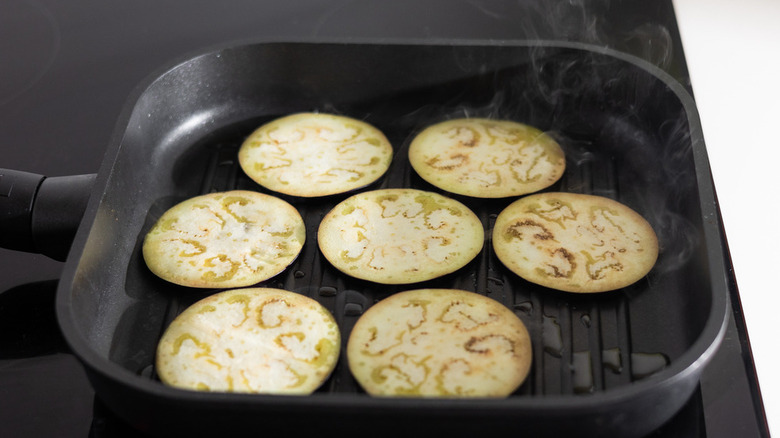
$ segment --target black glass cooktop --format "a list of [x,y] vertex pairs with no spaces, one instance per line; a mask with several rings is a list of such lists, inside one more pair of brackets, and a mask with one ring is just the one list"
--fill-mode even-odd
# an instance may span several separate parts
[[[689,79],[671,1],[489,1],[485,0],[395,1],[322,0],[258,2],[252,0],[220,2],[185,0],[94,1],[90,0],[2,0],[0,10],[0,166],[52,176],[97,172],[123,104],[133,88],[147,75],[178,57],[204,48],[237,41],[267,38],[276,40],[329,38],[501,40],[548,39],[589,42],[636,54],[666,70],[690,90]],[[0,249],[0,437],[135,437],[141,435],[110,412],[94,394],[77,359],[70,352],[58,328],[54,308],[56,286],[62,264],[44,256]],[[737,284],[732,276],[729,280],[732,312],[724,343],[704,373],[700,386],[682,410],[650,437],[752,437],[769,436],[740,306]]]

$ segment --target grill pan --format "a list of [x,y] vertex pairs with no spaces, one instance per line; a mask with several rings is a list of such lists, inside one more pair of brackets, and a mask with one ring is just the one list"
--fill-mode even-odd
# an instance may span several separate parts
[[[92,190],[68,256],[57,291],[57,315],[64,336],[84,366],[97,395],[118,415],[140,430],[155,435],[204,435],[259,432],[395,435],[399,433],[523,433],[535,436],[644,436],[672,417],[693,394],[703,369],[717,349],[725,331],[728,304],[724,250],[710,172],[695,103],[682,86],[658,68],[623,53],[581,44],[540,41],[491,43],[447,42],[261,42],[218,48],[181,60],[150,76],[128,99],[98,175],[79,179],[77,191]],[[336,370],[320,389],[308,397],[190,392],[161,385],[154,371],[154,353],[159,336],[179,311],[215,291],[187,289],[158,279],[145,267],[140,250],[144,235],[163,212],[180,201],[199,194],[234,189],[268,192],[249,179],[237,165],[237,151],[244,137],[266,120],[302,111],[328,112],[362,119],[383,130],[395,147],[395,158],[386,176],[365,189],[407,187],[442,192],[419,178],[409,166],[405,151],[415,134],[432,123],[455,117],[485,117],[511,119],[536,126],[556,138],[567,153],[567,170],[562,179],[548,190],[594,194],[614,198],[642,214],[656,230],[661,250],[657,264],[647,277],[627,288],[608,293],[580,295],[558,292],[526,282],[502,267],[487,240],[481,255],[463,269],[438,279],[406,286],[383,286],[343,276],[319,254],[315,233],[323,215],[349,194],[307,199],[278,195],[299,209],[307,226],[307,241],[300,256],[286,271],[259,285],[292,290],[318,300],[335,315],[345,342],[358,317],[375,302],[398,291],[424,287],[461,288],[489,296],[509,307],[524,321],[532,337],[534,358],[531,373],[523,385],[507,399],[443,400],[368,397],[347,370],[344,348]],[[481,218],[488,237],[496,215],[514,199],[484,200],[451,195],[468,206]]]

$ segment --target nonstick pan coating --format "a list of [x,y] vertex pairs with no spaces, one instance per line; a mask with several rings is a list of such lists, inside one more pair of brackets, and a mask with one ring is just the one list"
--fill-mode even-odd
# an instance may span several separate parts
[[[151,76],[129,99],[103,163],[59,285],[57,311],[64,335],[84,364],[96,392],[112,410],[141,430],[157,434],[276,431],[391,434],[421,431],[460,434],[476,432],[590,436],[640,436],[660,426],[684,405],[697,385],[701,371],[720,343],[726,322],[727,296],[723,252],[710,174],[695,105],[683,88],[660,70],[626,55],[588,46],[535,41],[489,44],[260,42],[221,48],[183,60]],[[405,152],[414,134],[431,123],[455,117],[487,117],[512,119],[536,126],[558,139],[567,154],[567,173],[551,190],[602,195],[623,202],[647,218],[660,238],[661,254],[654,270],[640,282],[615,292],[584,296],[553,291],[521,280],[499,264],[487,240],[482,254],[465,268],[439,279],[408,286],[383,286],[342,276],[317,252],[316,231],[321,217],[347,194],[309,200],[280,195],[300,210],[307,227],[307,244],[293,266],[260,286],[279,287],[310,296],[332,310],[345,342],[356,319],[373,303],[397,291],[421,287],[454,287],[485,294],[512,308],[528,327],[534,344],[534,362],[528,380],[506,400],[435,400],[368,397],[349,374],[343,354],[334,375],[313,395],[304,397],[202,393],[164,387],[156,378],[153,362],[156,343],[166,326],[184,307],[215,291],[190,289],[163,282],[145,268],[140,249],[145,232],[170,205],[199,194],[236,188],[268,192],[249,179],[238,166],[236,152],[244,137],[266,120],[301,111],[328,112],[362,119],[383,130],[395,147],[395,158],[388,174],[369,188],[408,187],[439,191],[419,178],[409,166]],[[452,196],[474,209],[489,236],[496,214],[513,199],[483,200]]]

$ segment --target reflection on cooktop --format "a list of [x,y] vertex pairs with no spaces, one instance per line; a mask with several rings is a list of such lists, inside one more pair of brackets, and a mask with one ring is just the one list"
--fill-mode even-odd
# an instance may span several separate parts
[[[32,88],[37,81],[44,75],[51,66],[60,48],[60,31],[55,19],[48,10],[37,2],[20,0],[4,0],[4,9],[10,9],[10,13],[0,14],[0,42],[0,59],[4,60],[0,65],[0,106]],[[22,33],[15,31],[21,26],[26,30]],[[15,62],[6,62],[6,60],[15,60]]]

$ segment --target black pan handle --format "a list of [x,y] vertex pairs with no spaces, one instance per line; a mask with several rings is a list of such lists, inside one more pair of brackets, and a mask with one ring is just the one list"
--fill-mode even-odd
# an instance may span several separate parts
[[0,247],[14,250],[44,254],[56,260],[64,261],[67,255],[79,224],[83,216],[96,175],[92,174],[55,177],[49,177],[27,172],[0,168]]

